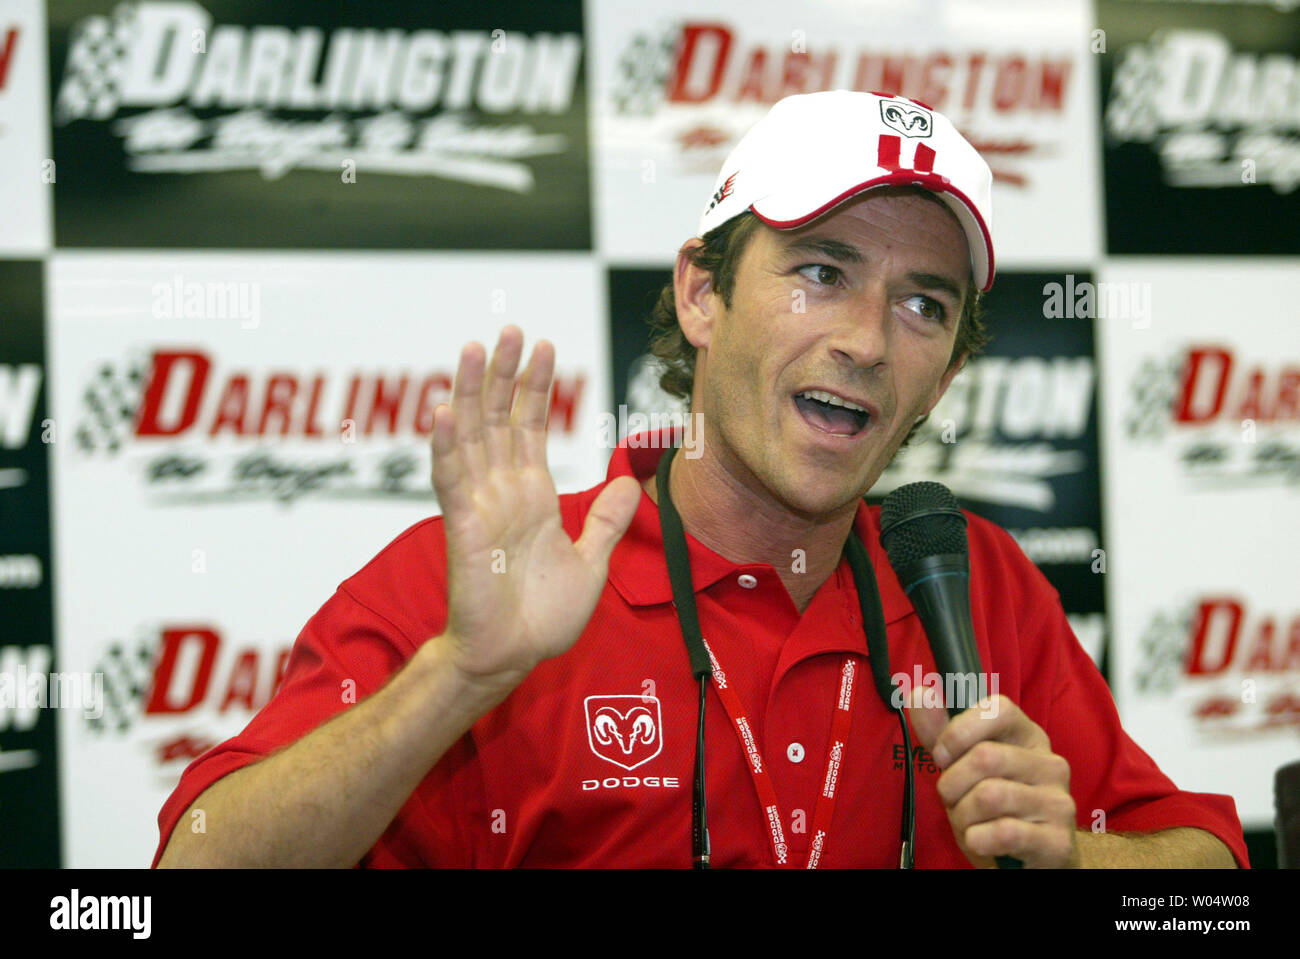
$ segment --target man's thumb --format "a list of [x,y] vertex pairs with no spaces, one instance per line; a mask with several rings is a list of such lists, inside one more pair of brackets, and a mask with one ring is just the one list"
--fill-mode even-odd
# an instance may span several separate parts
[[927,750],[931,749],[949,720],[948,715],[942,704],[942,696],[930,687],[919,685],[912,689],[905,702],[907,709],[907,717],[919,739]]
[[594,501],[587,515],[581,535],[574,546],[589,564],[600,569],[607,569],[609,558],[615,545],[626,531],[639,504],[642,493],[639,483],[632,476],[622,476],[608,483]]

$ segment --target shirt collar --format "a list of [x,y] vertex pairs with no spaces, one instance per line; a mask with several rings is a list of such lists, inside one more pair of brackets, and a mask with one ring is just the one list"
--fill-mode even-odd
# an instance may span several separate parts
[[[665,557],[657,504],[643,490],[640,502],[628,530],[612,551],[608,579],[624,599],[632,606],[646,606],[673,602]],[[901,587],[879,540],[879,507],[870,507],[864,502],[860,503],[855,521],[855,530],[865,544],[877,579],[885,621],[890,624],[912,612],[912,607]],[[654,476],[662,453],[674,446],[679,431],[674,428],[631,435],[620,443],[611,458],[607,473],[607,481],[629,474],[640,481]],[[686,531],[686,539],[694,591],[698,593],[739,569],[741,565],[728,560],[702,544]],[[847,560],[841,560],[840,576],[832,575],[826,583],[853,583]]]

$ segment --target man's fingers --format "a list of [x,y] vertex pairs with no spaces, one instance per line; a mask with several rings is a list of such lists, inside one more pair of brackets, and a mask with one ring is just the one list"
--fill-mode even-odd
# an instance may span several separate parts
[[1066,825],[1073,830],[1075,823],[1075,803],[1069,793],[1054,786],[1039,786],[998,778],[990,778],[977,783],[950,811],[949,816],[954,832],[958,834],[976,824],[1007,817],[1038,823]]
[[954,807],[983,780],[1002,779],[1034,786],[1058,787],[1068,791],[1070,774],[1068,761],[1058,755],[987,740],[979,743],[945,769],[936,783],[936,787],[946,806]]
[[1008,856],[1018,859],[1028,868],[1061,867],[1068,865],[1074,842],[1073,826],[1069,829],[1062,829],[1058,826],[1006,817],[987,822],[981,822],[965,830],[965,845],[972,855],[989,857]]
[[519,393],[512,418],[514,428],[513,449],[515,467],[546,467],[547,423],[555,356],[554,347],[545,339],[535,345],[528,364],[522,376]]
[[581,536],[575,544],[575,548],[591,567],[601,572],[602,578],[607,574],[609,558],[615,545],[625,532],[630,523],[640,501],[642,489],[635,479],[625,475],[610,482],[593,503],[588,513]]
[[432,482],[441,510],[444,515],[469,507],[469,498],[463,460],[456,442],[454,416],[451,407],[441,403],[434,411],[433,426],[431,438],[432,464]]
[[482,478],[486,472],[482,410],[482,394],[486,351],[482,344],[471,342],[462,349],[452,394],[452,405],[455,441],[467,481],[475,482]]
[[1036,724],[1008,697],[999,695],[984,698],[976,705],[959,714],[943,729],[931,750],[940,766],[946,768],[962,756],[977,743],[986,740],[994,740],[1029,749],[1050,751],[1050,741],[1044,731]]
[[502,331],[488,367],[483,387],[483,424],[487,467],[492,468],[509,468],[512,463],[512,438],[510,405],[513,397],[514,379],[522,351],[524,333],[516,326],[508,325]]

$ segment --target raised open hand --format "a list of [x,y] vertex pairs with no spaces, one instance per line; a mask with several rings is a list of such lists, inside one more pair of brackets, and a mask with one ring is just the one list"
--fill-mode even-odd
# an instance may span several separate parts
[[451,404],[435,409],[432,437],[433,484],[443,511],[448,553],[448,619],[445,634],[449,657],[464,674],[480,681],[517,685],[538,662],[568,650],[586,626],[606,580],[610,553],[632,520],[642,489],[630,476],[611,481],[593,503],[578,541],[572,541],[562,526],[557,494],[546,461],[546,429],[555,348],[543,339],[535,347],[522,377],[518,398],[511,412],[515,375],[522,352],[523,332],[516,326],[505,327],[486,371],[484,346],[471,342],[461,353]]

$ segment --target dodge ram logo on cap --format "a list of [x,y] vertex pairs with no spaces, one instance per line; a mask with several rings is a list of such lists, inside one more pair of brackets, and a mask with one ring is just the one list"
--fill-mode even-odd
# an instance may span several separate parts
[[881,119],[884,123],[904,136],[918,138],[927,137],[931,134],[933,126],[930,112],[922,108],[896,100],[882,100],[880,104]]

